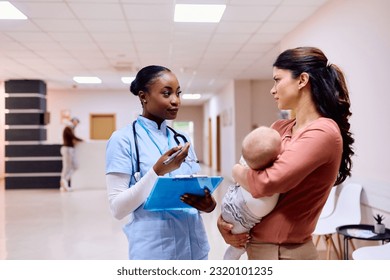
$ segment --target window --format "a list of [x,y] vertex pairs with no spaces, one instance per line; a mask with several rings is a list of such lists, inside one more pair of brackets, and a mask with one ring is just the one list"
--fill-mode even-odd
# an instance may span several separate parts
[[191,138],[192,145],[195,146],[194,139],[194,122],[190,121],[177,121],[173,122],[173,127],[175,130],[183,132],[184,134],[189,136],[190,139],[187,140],[190,140]]

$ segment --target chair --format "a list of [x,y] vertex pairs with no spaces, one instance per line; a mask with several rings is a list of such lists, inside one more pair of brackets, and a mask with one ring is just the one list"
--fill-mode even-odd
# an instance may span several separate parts
[[[360,197],[362,189],[362,185],[355,183],[350,183],[343,186],[338,197],[334,211],[329,216],[319,219],[315,229],[312,235],[318,235],[319,237],[316,244],[317,245],[321,237],[325,239],[327,252],[327,259],[330,259],[330,250],[332,246],[339,260],[341,257],[341,253],[337,248],[333,240],[333,234],[337,233],[337,227],[348,224],[358,224],[361,222]],[[339,248],[341,248],[340,240],[337,237],[338,241]],[[352,242],[352,247],[355,248],[353,244]]]
[[336,196],[336,190],[338,186],[334,186],[336,187],[332,187],[331,191],[328,196],[327,200],[323,208],[319,218],[322,219],[327,217],[331,215],[333,212],[335,208]]
[[[336,197],[336,192],[337,186],[334,187],[333,186],[329,194],[326,202],[321,212],[319,219],[321,219],[325,218],[329,216],[333,213],[335,207]],[[317,246],[320,240],[321,236],[317,236],[317,238],[315,244]]]
[[390,260],[390,243],[387,243],[383,245],[371,246],[367,246],[359,248],[352,253],[352,258],[355,260]]

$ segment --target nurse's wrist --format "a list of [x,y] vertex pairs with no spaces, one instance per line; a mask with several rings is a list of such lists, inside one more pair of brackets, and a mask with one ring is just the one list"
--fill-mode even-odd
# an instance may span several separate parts
[[160,176],[152,169],[154,168],[151,168],[141,179],[141,180],[145,180],[146,184],[151,185],[149,184],[154,185],[155,180]]
[[209,213],[213,211],[216,207],[217,204],[215,200],[213,199],[212,198],[212,202],[208,208],[203,210],[204,212]]
[[157,167],[159,166],[154,165],[152,169],[153,169],[153,171],[158,175],[156,176],[161,176],[165,174],[166,173],[162,173],[164,172]]

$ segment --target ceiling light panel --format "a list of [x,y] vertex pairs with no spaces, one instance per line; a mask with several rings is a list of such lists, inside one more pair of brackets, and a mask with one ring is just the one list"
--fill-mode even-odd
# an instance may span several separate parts
[[212,22],[216,23],[220,21],[227,5],[209,5],[187,4],[176,4],[175,8],[174,21],[177,22]]
[[0,19],[22,20],[26,20],[27,18],[27,16],[25,15],[13,5],[10,2],[6,1],[1,1],[0,4]]
[[101,79],[97,77],[85,76],[76,76],[72,78],[74,81],[80,84],[98,84],[102,83],[102,81]]
[[182,97],[183,99],[190,100],[197,100],[201,98],[201,94],[183,94]]
[[135,80],[135,77],[122,77],[121,79],[122,83],[127,84],[131,84],[131,82]]

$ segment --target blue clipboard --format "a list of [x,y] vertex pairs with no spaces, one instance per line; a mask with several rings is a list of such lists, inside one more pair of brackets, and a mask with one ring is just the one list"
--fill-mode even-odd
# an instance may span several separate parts
[[156,182],[151,192],[144,205],[144,209],[152,211],[169,210],[177,210],[185,208],[191,208],[193,207],[181,201],[180,198],[183,194],[188,193],[199,195],[204,195],[204,188],[207,187],[212,194],[224,178],[219,176],[203,176],[195,175],[193,176],[167,177],[159,177]]

